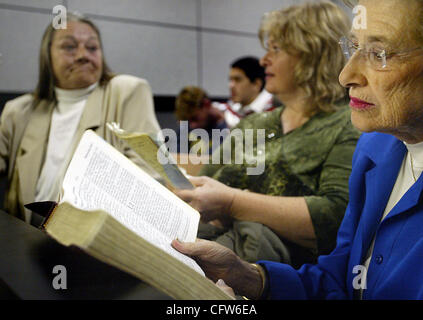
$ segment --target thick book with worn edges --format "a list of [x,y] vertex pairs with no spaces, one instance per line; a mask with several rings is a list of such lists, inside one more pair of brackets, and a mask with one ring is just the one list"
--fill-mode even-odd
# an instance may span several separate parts
[[199,222],[199,213],[150,176],[92,131],[88,130],[84,134],[67,170],[62,186],[61,198],[59,202],[34,203],[27,207],[38,213],[47,212],[42,227],[47,234],[65,246],[77,246],[87,253],[100,260],[131,274],[176,299],[232,299],[205,276],[203,271],[193,259],[178,252],[170,245],[173,238],[186,242],[195,241]]

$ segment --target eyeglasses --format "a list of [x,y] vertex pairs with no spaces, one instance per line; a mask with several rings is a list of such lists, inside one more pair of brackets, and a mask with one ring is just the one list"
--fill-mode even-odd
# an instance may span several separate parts
[[397,56],[395,57],[405,56],[413,52],[421,50],[423,54],[423,48],[417,48],[401,52],[395,53],[387,53],[385,49],[373,48],[367,49],[360,47],[346,37],[342,37],[339,42],[339,43],[346,58],[348,60],[358,51],[361,56],[365,57],[370,66],[376,70],[385,71],[389,70],[388,60],[392,57]]
[[270,53],[274,53],[276,54],[282,51],[282,47],[281,49],[280,46],[276,45],[267,45],[265,48],[266,51]]

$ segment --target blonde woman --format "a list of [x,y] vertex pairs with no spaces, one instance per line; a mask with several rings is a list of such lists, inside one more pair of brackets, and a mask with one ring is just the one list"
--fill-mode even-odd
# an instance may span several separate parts
[[[267,52],[261,59],[266,75],[266,90],[275,95],[284,105],[271,112],[252,115],[242,120],[236,129],[265,129],[265,171],[259,175],[248,175],[245,170],[250,166],[245,158],[243,165],[235,164],[235,139],[223,142],[232,146],[232,164],[209,165],[200,173],[210,177],[199,177],[192,180],[196,187],[193,191],[182,190],[177,194],[201,212],[203,221],[213,221],[213,224],[201,224],[198,237],[214,240],[232,249],[242,258],[248,261],[264,259],[286,262],[298,267],[306,262],[314,262],[319,254],[329,253],[334,247],[337,231],[348,201],[348,178],[350,174],[352,157],[359,134],[351,125],[350,112],[344,99],[347,91],[338,83],[338,75],[344,65],[345,59],[338,43],[340,37],[349,32],[349,18],[335,5],[328,2],[303,4],[272,12],[264,16],[260,29],[260,40]],[[216,226],[217,219],[224,227]]]

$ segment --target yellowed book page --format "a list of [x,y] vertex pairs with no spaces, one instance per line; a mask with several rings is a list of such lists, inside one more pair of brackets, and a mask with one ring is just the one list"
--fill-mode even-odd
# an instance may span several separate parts
[[[122,229],[122,226],[115,223],[109,219],[102,231],[102,245],[96,245],[90,246],[91,252],[94,256],[102,253],[106,255],[103,260],[128,272],[159,289],[172,297],[176,299],[233,299],[220,289],[210,280],[186,267],[177,260],[170,258],[164,251],[151,249],[147,243],[136,238],[135,235]],[[123,245],[115,243],[112,239],[122,236],[125,250],[125,259],[116,259],[114,253],[121,250],[115,247]],[[126,262],[123,266],[121,262]]]
[[[150,135],[145,133],[132,133],[121,129],[117,123],[112,122],[107,124],[107,127],[120,139],[124,141],[153,169],[163,177],[168,184],[174,188],[189,189],[193,188],[193,186],[180,170],[177,165],[176,162],[166,148],[164,144],[163,145],[158,141],[154,141]],[[163,163],[158,160],[160,158]]]
[[66,246],[76,245],[88,253],[100,260],[116,267],[133,275],[166,293],[176,299],[232,299],[223,292],[217,288],[213,282],[191,269],[186,267],[181,261],[170,256],[163,250],[159,249],[124,226],[104,211],[83,211],[67,203],[61,203],[46,224],[45,229],[48,234],[59,242]]
[[132,134],[128,135],[119,135],[119,138],[127,142],[130,147],[139,155],[156,171],[169,183],[171,183],[162,165],[158,162],[157,157],[158,149],[157,145],[153,142],[148,134]]
[[66,173],[63,184],[63,197],[61,202],[68,202],[74,206],[85,211],[100,210],[107,212],[126,227],[156,246],[161,248],[178,259],[186,261],[189,265],[201,270],[193,260],[181,254],[171,247],[170,243],[174,239],[190,242],[195,241],[200,217],[199,213],[169,190],[158,182],[92,131],[88,130],[84,134],[76,150]]

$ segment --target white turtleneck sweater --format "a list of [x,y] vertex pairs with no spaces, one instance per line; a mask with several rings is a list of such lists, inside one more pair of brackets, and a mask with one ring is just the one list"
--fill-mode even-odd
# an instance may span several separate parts
[[77,129],[87,100],[92,91],[97,87],[98,82],[86,88],[71,90],[60,89],[56,87],[55,92],[58,103],[54,109],[52,115],[46,155],[40,176],[36,188],[35,197],[35,201],[57,201],[60,191],[60,186],[62,182],[65,170],[64,165],[65,161],[69,155],[69,149]]
[[[416,181],[420,176],[423,170],[423,142],[415,144],[410,144],[404,143],[408,150],[408,152],[404,158],[394,186],[382,217],[381,222],[395,206]],[[374,237],[364,264],[365,270],[365,274],[362,279],[362,281],[366,281],[366,277],[374,247],[375,238]]]

